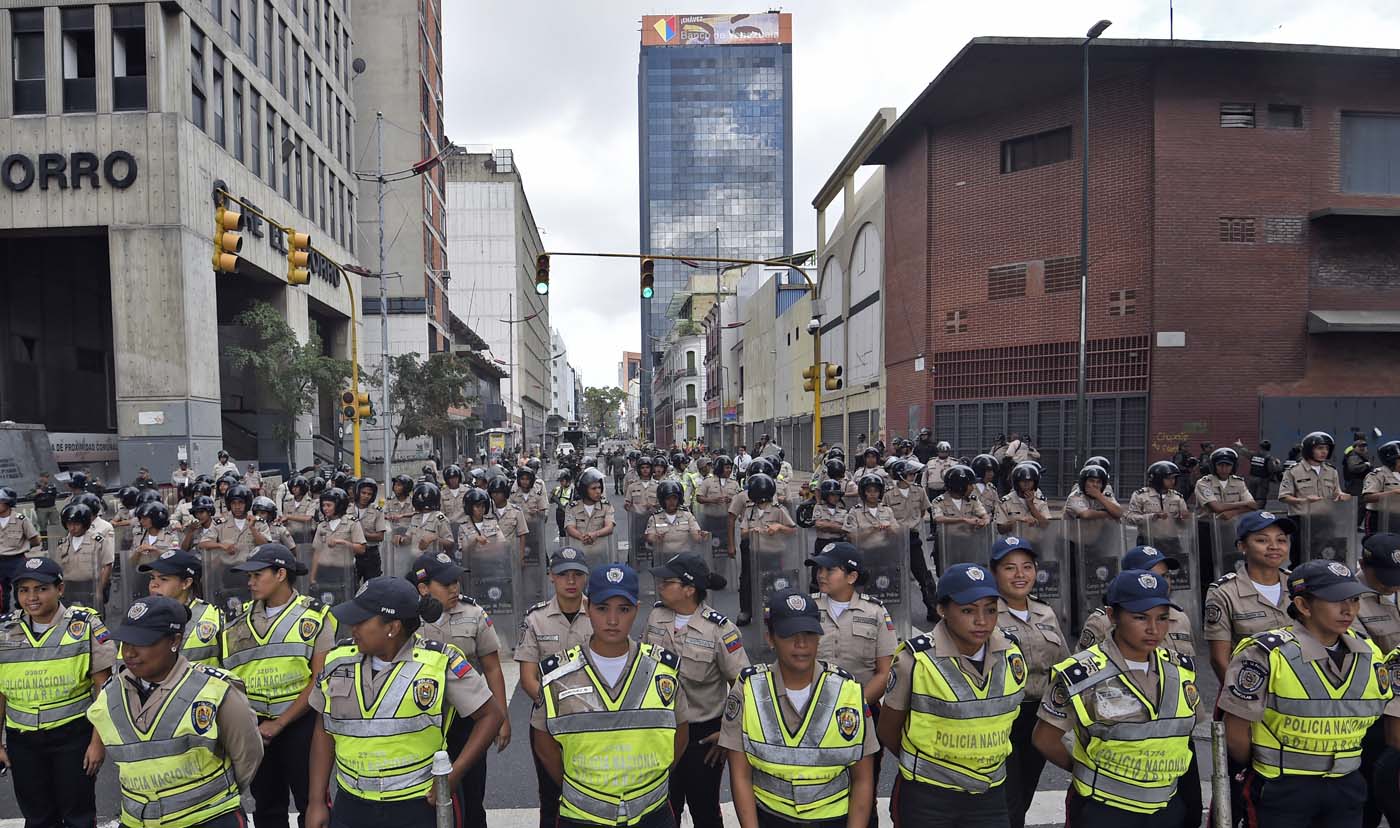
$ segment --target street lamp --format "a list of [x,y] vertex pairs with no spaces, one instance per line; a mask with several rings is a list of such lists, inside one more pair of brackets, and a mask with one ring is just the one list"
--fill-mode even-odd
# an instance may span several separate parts
[[1082,45],[1083,114],[1082,127],[1081,172],[1081,222],[1080,235],[1078,365],[1076,403],[1076,446],[1073,472],[1077,473],[1087,455],[1088,433],[1087,391],[1087,301],[1089,206],[1089,45],[1111,25],[1111,21],[1104,19],[1094,24],[1088,31]]

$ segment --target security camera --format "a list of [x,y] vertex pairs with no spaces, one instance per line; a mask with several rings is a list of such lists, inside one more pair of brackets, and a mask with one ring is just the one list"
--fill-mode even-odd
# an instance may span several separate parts
[[815,334],[820,330],[821,324],[820,317],[813,316],[807,324],[807,332],[810,334]]

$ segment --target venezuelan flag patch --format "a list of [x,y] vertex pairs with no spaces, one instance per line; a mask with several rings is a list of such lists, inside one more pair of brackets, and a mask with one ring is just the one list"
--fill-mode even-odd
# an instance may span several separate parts
[[457,654],[452,654],[449,658],[447,666],[449,671],[458,678],[463,678],[473,670],[469,661],[462,656]]
[[891,631],[895,631],[895,626],[889,613],[885,613],[884,620],[887,630]]
[[732,653],[743,647],[740,635],[736,630],[722,637],[722,642],[725,647],[727,652]]
[[104,623],[99,620],[92,623],[92,634],[96,641],[100,643],[106,643],[110,638],[110,632]]

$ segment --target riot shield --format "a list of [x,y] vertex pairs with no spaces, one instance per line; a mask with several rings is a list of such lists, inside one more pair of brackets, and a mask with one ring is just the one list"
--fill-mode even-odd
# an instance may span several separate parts
[[579,549],[586,554],[590,567],[601,563],[620,563],[625,561],[620,554],[625,551],[619,549],[619,542],[626,539],[619,539],[619,534],[625,531],[622,525],[618,524],[614,528],[613,534],[597,539],[591,544],[572,538],[566,538],[567,544]]
[[994,529],[990,522],[986,526],[976,527],[966,524],[937,524],[937,564],[940,573],[953,564],[962,563],[976,563],[985,567],[989,565],[991,547],[994,542]]
[[1065,528],[1063,519],[1051,519],[1046,527],[1040,527],[1022,524],[1015,535],[1031,543],[1036,552],[1037,562],[1036,586],[1032,596],[1052,607],[1060,619],[1070,618],[1071,580],[1070,569],[1066,562],[1064,535]]
[[1199,555],[1197,547],[1197,536],[1191,521],[1165,520],[1149,520],[1138,532],[1134,543],[1151,546],[1170,559],[1176,560],[1179,564],[1178,568],[1169,572],[1169,582],[1171,586],[1173,602],[1182,608],[1194,627],[1200,624],[1202,592],[1199,579]]
[[474,534],[466,539],[468,543],[461,549],[467,571],[464,577],[467,594],[492,616],[493,624],[505,647],[513,648],[520,618],[524,608],[517,603],[513,584],[515,549],[509,540],[500,535],[483,536]]
[[1122,557],[1125,551],[1122,525],[1116,520],[1109,519],[1087,520],[1067,516],[1062,520],[1067,543],[1067,559],[1071,565],[1074,587],[1073,614],[1073,628],[1080,629],[1089,614],[1103,605],[1107,585],[1119,571]]
[[731,583],[735,580],[732,576],[730,569],[733,558],[732,553],[737,553],[737,548],[728,534],[727,515],[714,516],[701,514],[698,518],[700,525],[710,535],[705,549],[709,553],[707,560],[711,570]]
[[355,556],[351,550],[344,546],[326,547],[314,544],[308,577],[308,592],[329,607],[348,601],[356,594]]
[[1400,505],[1392,505],[1396,500],[1387,498],[1376,504],[1375,524],[1377,533],[1387,533],[1400,532]]
[[251,593],[247,587],[248,574],[235,571],[231,568],[240,562],[240,558],[221,549],[196,550],[203,559],[203,581],[206,600],[225,613],[228,617],[232,617],[240,612],[244,603],[251,600]]
[[[689,553],[704,556],[709,552],[709,539],[696,540],[690,537],[689,533],[673,532],[668,534],[653,552],[657,563],[663,563],[678,555]],[[640,594],[639,605],[643,608],[651,608],[659,599],[656,580],[650,571],[652,564],[638,569]]]
[[1318,559],[1339,561],[1354,569],[1358,559],[1358,534],[1356,530],[1356,507],[1353,501],[1324,500],[1308,504],[1306,514],[1291,516],[1298,525],[1297,550],[1293,555],[1295,563]]
[[[62,602],[70,606],[82,606],[96,609],[101,613],[103,609],[101,574],[101,544],[95,543],[91,533],[77,550],[72,549],[66,528],[60,525],[50,525],[45,556],[57,562],[63,569],[64,589]],[[23,577],[21,572],[16,578]]]
[[868,573],[865,583],[860,589],[883,604],[895,626],[897,634],[902,641],[910,636],[912,611],[910,605],[917,588],[910,575],[910,561],[909,532],[897,526],[893,532],[871,529],[851,533],[850,540],[863,554]]
[[313,556],[313,541],[317,524],[316,522],[291,521],[286,524],[296,544],[295,553],[297,558],[300,562],[309,566]]
[[[797,533],[780,533],[768,534],[762,530],[754,530],[748,536],[751,568],[749,582],[752,593],[752,605],[754,616],[761,617],[770,594],[786,589],[806,590],[807,573],[802,570],[806,552],[798,547]],[[756,661],[768,661],[773,655],[761,635],[750,650],[750,658]]]
[[515,580],[516,602],[519,607],[528,607],[544,599],[548,554],[546,544],[546,532],[554,530],[544,513],[529,519],[523,557],[519,558],[517,562],[519,575]]
[[1238,518],[1222,519],[1215,516],[1198,518],[1197,529],[1198,544],[1208,545],[1214,577],[1218,578],[1224,575],[1235,571],[1237,565],[1244,561],[1244,555],[1236,549],[1236,530]]
[[[626,544],[624,551],[627,563],[639,572],[652,565],[654,560],[665,560],[665,558],[654,554],[650,544],[644,536],[650,519],[650,514],[628,511],[625,520],[619,522],[614,534],[626,532],[625,538],[619,541],[619,545]],[[622,524],[626,522],[625,530]]]

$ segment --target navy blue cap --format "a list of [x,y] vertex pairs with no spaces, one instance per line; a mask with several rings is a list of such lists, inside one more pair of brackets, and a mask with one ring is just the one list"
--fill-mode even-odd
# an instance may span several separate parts
[[1154,547],[1146,545],[1139,545],[1128,550],[1122,557],[1121,570],[1140,570],[1149,571],[1159,563],[1165,563],[1169,571],[1174,571],[1180,569],[1180,562],[1173,558],[1168,557]]
[[1028,554],[1033,558],[1038,557],[1033,545],[1029,541],[1013,536],[999,538],[994,544],[991,551],[990,561],[995,564],[1012,552],[1023,552]]
[[576,547],[566,546],[549,557],[549,573],[554,574],[562,574],[569,571],[578,571],[586,574],[590,571],[585,553]]
[[1277,525],[1290,535],[1296,533],[1297,525],[1291,518],[1268,511],[1255,511],[1246,514],[1239,519],[1236,526],[1236,541],[1242,540],[1250,534],[1264,529],[1270,526]]
[[960,563],[950,567],[940,576],[937,586],[937,602],[949,600],[957,604],[970,604],[987,597],[998,597],[999,593],[992,575],[985,567],[971,563]]
[[295,555],[284,545],[278,543],[268,543],[257,547],[253,554],[245,561],[230,567],[230,571],[248,573],[274,567],[284,569],[294,574],[305,574],[309,571],[306,565],[296,559]]
[[155,560],[139,565],[138,570],[142,572],[157,572],[163,574],[193,578],[201,575],[203,567],[200,557],[190,552],[182,550],[165,550]]
[[189,609],[179,601],[163,596],[147,596],[135,601],[129,609],[122,623],[111,631],[111,637],[121,643],[139,646],[149,646],[169,636],[182,633],[191,616]]
[[17,583],[22,580],[33,580],[40,583],[49,584],[63,581],[63,572],[59,563],[49,558],[41,557],[32,557],[25,560],[22,567],[12,580]]
[[811,555],[807,560],[807,564],[828,568],[842,568],[849,572],[859,573],[864,570],[864,557],[862,552],[853,544],[843,541],[834,541],[823,546],[820,552]]
[[823,634],[819,610],[815,602],[810,596],[793,589],[783,589],[770,594],[765,606],[765,618],[773,634],[780,638],[787,638],[803,632],[819,635]]
[[1108,585],[1104,602],[1109,606],[1123,609],[1129,612],[1143,612],[1161,606],[1166,606],[1181,610],[1170,600],[1170,589],[1168,579],[1148,571],[1137,569],[1124,569]]
[[442,552],[421,554],[414,562],[411,569],[411,579],[419,582],[430,579],[441,584],[452,584],[457,583],[465,570],[457,564],[448,554]]
[[1359,582],[1347,566],[1339,561],[1316,559],[1304,563],[1292,569],[1288,576],[1289,597],[1310,596],[1326,601],[1337,602],[1374,591]]
[[350,600],[333,607],[331,611],[339,623],[351,626],[359,624],[376,615],[381,615],[390,620],[406,620],[417,617],[420,597],[416,589],[404,579],[392,576],[379,576],[369,580],[360,593]]
[[586,593],[590,603],[601,603],[613,597],[622,596],[634,604],[638,604],[639,588],[639,580],[637,572],[624,562],[597,565],[590,573]]
[[1362,561],[1375,577],[1387,586],[1400,586],[1400,534],[1392,533],[1378,533],[1372,535],[1363,542],[1363,550]]

